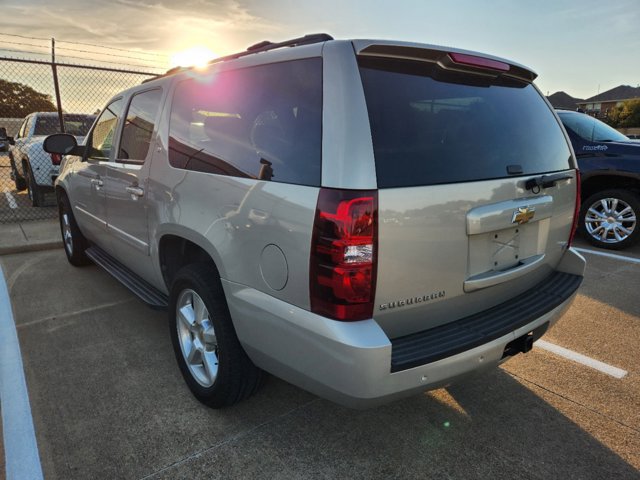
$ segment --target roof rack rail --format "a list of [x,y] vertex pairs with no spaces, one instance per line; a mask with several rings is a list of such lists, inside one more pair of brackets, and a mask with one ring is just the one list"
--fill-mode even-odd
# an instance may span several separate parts
[[[235,59],[254,54],[285,47],[292,47],[317,43],[333,40],[333,37],[325,33],[319,33],[317,34],[309,34],[296,38],[279,42],[263,41],[250,46],[244,51],[228,55],[211,60],[208,64],[212,64]],[[146,83],[156,79],[172,75],[179,72],[192,69],[194,67],[175,67],[162,74],[145,80],[141,83]]]
[[333,40],[333,36],[323,33],[317,34],[308,34],[304,36],[276,43],[268,41],[262,41],[247,48],[247,50],[215,59],[208,63],[211,64],[238,58],[245,56],[276,49],[284,47],[291,47],[317,43]]

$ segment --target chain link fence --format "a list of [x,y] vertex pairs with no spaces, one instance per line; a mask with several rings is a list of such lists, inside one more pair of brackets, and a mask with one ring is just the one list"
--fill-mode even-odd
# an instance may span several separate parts
[[57,217],[53,182],[57,174],[56,160],[42,150],[42,144],[46,135],[63,131],[74,135],[80,139],[86,134],[96,116],[109,99],[118,92],[136,85],[158,73],[114,68],[0,57],[0,224]]

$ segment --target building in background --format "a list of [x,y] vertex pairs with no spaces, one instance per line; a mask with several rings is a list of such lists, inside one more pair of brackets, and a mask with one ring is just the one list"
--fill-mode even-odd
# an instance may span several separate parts
[[583,102],[584,100],[573,97],[563,91],[559,91],[547,97],[549,101],[554,108],[565,109],[575,111],[578,107],[579,102]]
[[614,107],[622,105],[624,101],[631,100],[640,99],[640,87],[633,87],[626,85],[622,85],[584,100],[578,101],[578,108],[597,118],[606,118],[608,111]]

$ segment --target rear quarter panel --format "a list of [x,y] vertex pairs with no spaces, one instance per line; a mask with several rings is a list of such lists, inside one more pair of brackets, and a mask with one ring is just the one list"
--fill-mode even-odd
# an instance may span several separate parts
[[[204,173],[173,168],[167,161],[171,99],[176,82],[175,78],[171,86],[162,85],[169,90],[169,96],[160,120],[154,158],[152,162],[147,190],[149,197],[149,223],[152,255],[157,266],[156,278],[151,280],[158,288],[167,291],[160,269],[158,246],[162,236],[169,234],[189,239],[208,252],[216,264],[222,278],[227,281],[251,287],[302,308],[309,309],[309,256],[312,228],[319,188]],[[276,262],[275,266],[263,257],[263,250],[269,245],[276,245],[284,254],[284,262]],[[265,280],[265,269],[276,269],[276,276],[286,275],[285,286],[275,290]]]

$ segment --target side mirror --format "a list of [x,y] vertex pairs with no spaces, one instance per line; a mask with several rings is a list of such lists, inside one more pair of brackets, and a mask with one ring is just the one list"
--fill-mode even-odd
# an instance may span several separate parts
[[11,145],[15,145],[15,142],[14,137],[8,136],[5,140]]
[[74,136],[69,134],[51,134],[44,140],[43,147],[44,151],[48,153],[54,153],[62,155],[82,155],[82,148],[78,148],[77,142]]

